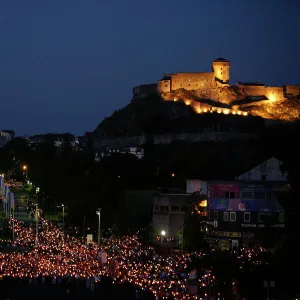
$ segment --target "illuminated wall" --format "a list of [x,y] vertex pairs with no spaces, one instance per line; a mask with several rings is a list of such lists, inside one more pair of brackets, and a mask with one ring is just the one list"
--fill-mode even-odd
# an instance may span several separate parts
[[290,86],[292,85],[288,85],[284,86],[284,87],[286,94],[293,96],[297,96],[300,95],[300,86],[298,85]]
[[286,97],[284,97],[283,87],[266,87],[265,89],[265,93],[264,95],[271,101],[275,101],[282,100]]
[[157,89],[159,93],[166,93],[171,91],[171,80],[163,79],[159,81],[158,82]]
[[222,59],[218,59],[214,61],[213,61],[212,65],[214,73],[214,75],[218,80],[218,85],[228,84],[229,83],[230,75],[230,62],[227,60]]
[[264,85],[252,85],[240,84],[240,83],[236,85],[245,91],[247,95],[252,96],[264,96],[270,100],[272,101],[276,101],[285,99],[283,87],[267,87]]

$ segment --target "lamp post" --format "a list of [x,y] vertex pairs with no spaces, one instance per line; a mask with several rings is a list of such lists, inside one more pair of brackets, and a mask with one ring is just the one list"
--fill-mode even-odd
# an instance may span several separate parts
[[163,239],[166,235],[166,233],[163,229],[161,232],[162,237],[161,240],[162,245],[163,243]]
[[25,177],[26,180],[27,178],[27,165],[23,165],[22,167]]
[[98,247],[100,247],[100,234],[101,230],[100,232],[101,228],[100,226],[101,224],[101,208],[99,208],[97,212],[96,210],[96,214],[97,214],[99,218],[98,221],[99,221],[98,224]]

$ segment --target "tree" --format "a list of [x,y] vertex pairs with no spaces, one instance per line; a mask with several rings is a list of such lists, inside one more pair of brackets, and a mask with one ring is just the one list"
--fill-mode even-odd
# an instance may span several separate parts
[[180,240],[181,248],[187,250],[191,252],[201,249],[207,250],[209,249],[208,245],[204,239],[205,232],[204,231],[205,217],[205,213],[204,209],[200,209],[206,200],[204,196],[195,194],[190,197],[184,219],[183,228],[178,234]]

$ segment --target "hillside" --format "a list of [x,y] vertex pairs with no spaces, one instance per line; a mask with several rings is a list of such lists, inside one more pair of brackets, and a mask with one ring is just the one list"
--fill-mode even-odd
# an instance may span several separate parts
[[[158,96],[153,95],[142,99],[132,100],[130,104],[119,110],[114,112],[110,117],[104,119],[98,126],[94,132],[95,136],[99,138],[106,138],[126,136],[136,136],[144,133],[151,134],[177,133],[190,132],[201,132],[209,130],[215,130],[251,132],[255,131],[259,127],[263,126],[263,119],[249,116],[231,115],[227,115],[215,113],[205,114],[196,114],[192,106],[186,105],[184,101],[164,101]],[[211,106],[211,101],[206,100],[206,105]]]
[[162,98],[167,101],[176,101],[180,100],[193,108],[196,113],[201,113],[208,112],[212,110],[222,113],[229,114],[236,114],[238,113],[261,117],[265,119],[269,119],[279,121],[288,121],[293,122],[299,119],[300,113],[300,99],[296,98],[290,99],[284,99],[273,101],[269,100],[265,97],[261,96],[254,96],[248,95],[244,89],[238,86],[225,86],[227,87],[212,89],[201,89],[188,91],[184,89],[177,90],[166,93],[162,93]]

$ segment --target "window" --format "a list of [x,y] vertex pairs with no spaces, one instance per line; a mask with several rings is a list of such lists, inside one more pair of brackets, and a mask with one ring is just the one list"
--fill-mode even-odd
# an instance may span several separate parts
[[223,217],[223,221],[229,221],[229,212],[224,212]]
[[280,212],[279,215],[279,222],[283,223],[284,221],[284,212]]
[[259,216],[258,221],[260,222],[264,222],[265,220],[265,213],[259,213]]
[[169,211],[169,207],[167,206],[160,206],[160,212],[168,213],[167,212]]
[[226,190],[224,198],[225,197],[227,199],[235,199],[235,192],[231,192],[227,191]]
[[171,208],[171,212],[180,212],[180,208],[177,206],[172,206]]
[[244,222],[250,222],[250,212],[244,212]]
[[235,222],[236,220],[236,212],[230,212],[230,220],[231,222]]
[[186,212],[186,207],[184,206],[181,207],[181,212]]
[[218,211],[214,211],[214,220],[218,220]]

